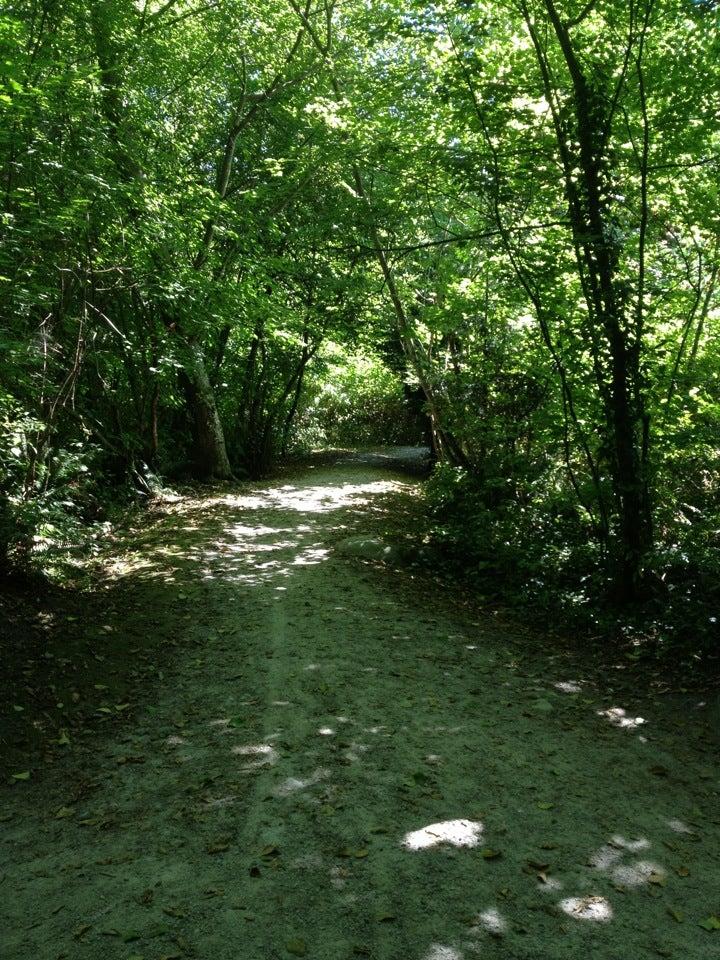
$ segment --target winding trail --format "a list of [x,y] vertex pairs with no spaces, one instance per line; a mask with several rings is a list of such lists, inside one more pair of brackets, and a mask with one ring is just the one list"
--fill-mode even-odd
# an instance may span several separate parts
[[48,770],[45,778],[3,789],[0,956],[5,960],[153,960],[194,957],[204,960],[281,960],[297,955],[322,960],[468,960],[473,957],[533,960],[641,960],[663,956],[697,960],[720,957],[720,931],[700,925],[720,913],[720,811],[717,761],[708,746],[702,705],[687,715],[687,728],[660,703],[640,721],[630,703],[613,701],[571,661],[438,599],[439,592],[403,573],[364,563],[342,547],[412,492],[413,483],[371,462],[350,462],[176,506],[115,564],[111,574],[130,583],[146,607],[146,630],[162,621],[179,640],[176,655],[124,723],[108,727],[83,750]]

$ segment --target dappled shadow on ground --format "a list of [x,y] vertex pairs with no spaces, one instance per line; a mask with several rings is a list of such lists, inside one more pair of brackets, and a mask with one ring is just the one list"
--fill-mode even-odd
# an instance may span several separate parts
[[[713,915],[720,895],[716,778],[691,731],[666,731],[660,708],[639,718],[630,699],[608,701],[599,689],[544,650],[521,645],[506,629],[463,615],[408,578],[388,582],[386,572],[337,555],[334,546],[401,506],[406,487],[366,465],[348,465],[304,480],[241,489],[175,505],[111,564],[107,593],[125,596],[130,656],[144,663],[143,635],[164,626],[171,657],[147,665],[154,677],[131,702],[132,722],[121,725],[123,703],[95,690],[105,737],[72,735],[69,757],[8,791],[5,861],[10,958],[214,957],[218,960],[276,960],[290,956],[392,960],[469,960],[473,957],[570,960],[581,956],[651,958],[662,950],[700,960],[711,930],[699,925]],[[82,625],[91,637],[121,628],[123,609],[116,620]]]
[[[291,576],[295,567],[320,563],[327,557],[333,544],[347,536],[359,525],[367,524],[369,514],[385,515],[387,498],[409,492],[409,486],[397,480],[375,479],[358,482],[353,471],[347,480],[337,470],[333,475],[334,483],[294,484],[288,483],[273,487],[256,487],[195,501],[184,501],[168,511],[168,516],[145,537],[135,542],[109,568],[110,575],[120,577],[131,575],[134,581],[160,579],[167,583],[180,583],[187,579],[217,580],[224,584],[236,582],[259,585]],[[277,524],[278,515],[283,516],[283,523]]]

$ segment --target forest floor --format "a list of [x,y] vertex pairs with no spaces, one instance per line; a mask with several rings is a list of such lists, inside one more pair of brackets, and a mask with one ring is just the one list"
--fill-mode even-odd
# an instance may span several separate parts
[[[643,960],[660,956],[689,960],[720,958],[720,817],[716,698],[639,681],[627,668],[480,610],[408,567],[389,569],[380,535],[389,530],[400,539],[412,514],[416,483],[375,458],[345,459],[266,482],[172,499],[107,549],[97,591],[74,606],[39,609],[11,673],[15,679],[3,741],[0,884],[2,960],[185,960],[284,960],[288,958],[404,960]],[[7,607],[9,620],[28,603],[17,597]]]

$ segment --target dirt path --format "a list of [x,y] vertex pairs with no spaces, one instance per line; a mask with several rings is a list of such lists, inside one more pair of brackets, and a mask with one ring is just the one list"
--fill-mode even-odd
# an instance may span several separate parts
[[630,702],[615,703],[550,651],[531,649],[499,628],[443,608],[416,581],[367,565],[336,546],[362,532],[387,496],[400,496],[409,483],[371,463],[350,463],[176,508],[116,564],[115,573],[147,591],[147,630],[162,621],[180,640],[176,657],[129,719],[42,776],[3,789],[0,954],[6,960],[128,960],[196,957],[202,960],[272,960],[300,956],[322,960],[459,960],[473,957],[533,960],[719,958],[720,894],[718,767],[708,748],[705,707],[690,699],[686,728],[660,706],[641,722]]

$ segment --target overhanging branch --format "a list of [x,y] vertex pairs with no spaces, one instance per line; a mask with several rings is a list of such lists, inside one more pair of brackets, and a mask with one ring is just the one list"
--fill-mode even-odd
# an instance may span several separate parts
[[[569,220],[556,220],[547,222],[487,231],[475,232],[459,235],[452,235],[442,238],[409,245],[383,245],[383,251],[391,253],[407,253],[422,249],[457,243],[462,243],[474,240],[489,239],[500,236],[504,233],[522,233],[551,228],[557,226],[572,226]],[[357,244],[341,247],[327,247],[330,252],[341,252],[349,250],[362,250],[372,253],[376,253],[376,247],[363,244]]]

